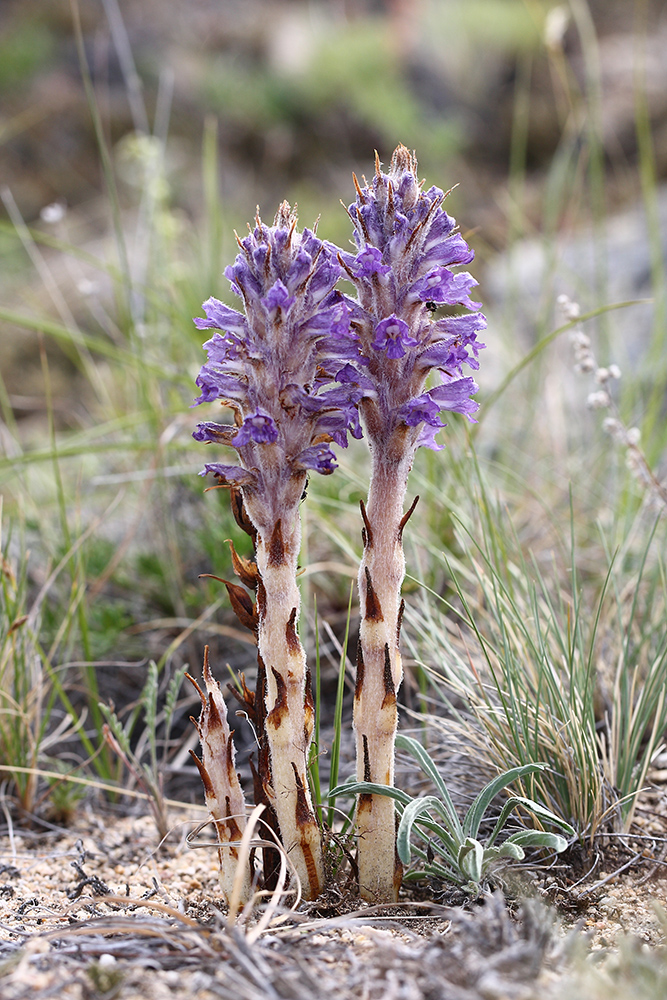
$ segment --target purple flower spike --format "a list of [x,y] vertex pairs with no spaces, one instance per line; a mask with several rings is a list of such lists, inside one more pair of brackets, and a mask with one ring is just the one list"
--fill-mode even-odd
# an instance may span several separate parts
[[[334,288],[342,272],[337,249],[307,229],[299,234],[291,207],[284,202],[270,227],[257,217],[254,229],[239,242],[239,255],[226,272],[233,291],[244,300],[242,313],[212,297],[203,306],[207,318],[194,321],[199,328],[215,330],[204,346],[208,356],[196,380],[201,392],[195,403],[220,402],[235,409],[235,425],[200,424],[194,435],[197,440],[230,446],[236,450],[242,467],[257,473],[264,493],[267,525],[286,515],[280,510],[288,493],[300,497],[302,489],[292,480],[294,468],[314,469],[328,475],[333,469],[333,453],[321,443],[331,441],[346,447],[348,434],[362,436],[356,407],[363,393],[357,380],[333,381],[346,364],[360,361],[359,340],[351,328],[348,303]],[[364,258],[368,271],[388,272],[380,256],[372,247]]]
[[[348,300],[348,310],[359,341],[358,357],[350,357],[335,377],[341,382],[357,385],[365,398],[362,408],[369,436],[384,450],[400,426],[412,428],[410,440],[415,449],[433,436],[420,437],[424,425],[438,427],[437,413],[450,408],[470,416],[478,408],[468,397],[477,389],[472,379],[463,377],[463,365],[478,369],[477,353],[483,346],[475,337],[487,323],[469,294],[477,282],[470,274],[452,269],[470,262],[474,256],[443,207],[445,195],[437,186],[424,191],[417,177],[417,160],[401,145],[393,155],[388,173],[383,173],[377,160],[375,177],[362,188],[355,179],[357,199],[349,208],[358,254],[340,253],[340,260],[357,293],[356,300]],[[444,380],[458,387],[443,393],[444,385],[424,395],[425,380],[432,369],[440,369]],[[433,305],[461,307],[471,312],[435,319]]]
[[355,379],[336,381],[337,372],[360,358],[358,337],[351,327],[348,304],[335,287],[342,270],[337,250],[308,230],[298,233],[295,213],[284,202],[270,227],[257,216],[254,229],[240,241],[236,262],[225,270],[233,292],[243,300],[243,313],[210,298],[204,306],[206,317],[195,322],[199,328],[216,330],[205,346],[208,357],[196,380],[201,392],[198,403],[217,400],[234,411],[234,424],[200,423],[193,437],[234,448],[239,465],[207,464],[203,474],[211,473],[222,483],[240,488],[244,512],[255,527],[258,598],[252,624],[256,629],[259,655],[266,671],[264,732],[271,755],[271,794],[282,839],[307,899],[316,898],[324,882],[320,834],[308,789],[307,765],[312,728],[312,710],[306,696],[306,658],[296,630],[300,600],[296,577],[300,544],[299,506],[310,470],[329,476],[337,466],[330,442],[346,447],[349,434],[361,436],[357,407],[363,391]]

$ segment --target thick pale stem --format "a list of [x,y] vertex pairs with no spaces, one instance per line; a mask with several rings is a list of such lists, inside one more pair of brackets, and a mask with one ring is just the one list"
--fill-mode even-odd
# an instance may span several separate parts
[[[403,676],[399,644],[400,622],[402,611],[400,592],[405,570],[402,542],[403,506],[411,455],[392,461],[383,449],[374,448],[370,490],[367,507],[362,509],[364,516],[364,550],[359,577],[361,616],[354,712],[358,779],[391,786],[394,781],[394,748],[397,719],[396,695]],[[361,896],[369,900],[388,901],[397,899],[402,874],[395,848],[395,817],[393,800],[386,796],[360,795],[357,812],[359,880]]]
[[299,876],[305,898],[314,899],[320,894],[324,882],[320,831],[314,814],[307,778],[308,755],[313,729],[314,714],[310,692],[306,690],[306,658],[296,628],[299,612],[300,598],[296,577],[299,537],[298,515],[294,515],[294,526],[285,532],[279,519],[268,538],[261,530],[257,539],[257,565],[261,580],[258,596],[259,623],[258,630],[259,651],[266,668],[266,731],[270,749],[274,807],[279,823],[282,842]]

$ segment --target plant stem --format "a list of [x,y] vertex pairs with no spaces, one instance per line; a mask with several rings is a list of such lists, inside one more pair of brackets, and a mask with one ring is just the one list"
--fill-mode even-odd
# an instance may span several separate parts
[[[354,710],[358,779],[391,786],[394,781],[394,746],[397,723],[396,695],[402,679],[402,666],[399,648],[400,621],[402,614],[400,591],[405,569],[401,534],[407,518],[403,514],[403,505],[413,450],[380,446],[374,441],[371,480],[367,508],[362,505],[364,549],[359,575],[361,617]],[[359,880],[362,898],[385,901],[397,899],[402,872],[395,850],[395,821],[393,800],[386,796],[360,794],[357,810]]]
[[[296,576],[300,539],[300,523],[297,509],[283,528],[283,519],[278,519],[270,533],[258,526],[257,545],[257,566],[260,577],[258,592],[258,637],[259,653],[266,668],[266,731],[270,748],[274,806],[280,828],[281,838],[300,879],[305,899],[316,898],[324,885],[321,836],[313,809],[308,782],[308,758],[314,723],[314,711],[311,694],[306,685],[306,656],[296,630],[300,605],[300,597]],[[255,522],[252,498],[246,497],[248,514]]]

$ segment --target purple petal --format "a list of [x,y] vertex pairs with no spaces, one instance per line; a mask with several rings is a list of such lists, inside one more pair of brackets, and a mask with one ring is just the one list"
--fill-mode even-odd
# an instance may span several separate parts
[[327,444],[322,443],[308,447],[303,450],[296,458],[293,463],[296,468],[305,469],[312,469],[324,475],[332,474],[337,466],[334,453]]
[[442,426],[439,417],[441,407],[427,392],[403,404],[398,411],[397,415],[402,422],[409,426],[413,427],[417,426],[421,423],[426,423],[438,427]]
[[353,260],[350,266],[354,274],[360,278],[370,278],[375,274],[382,276],[389,274],[392,269],[390,265],[384,264],[382,252],[378,248],[370,246],[361,251]]
[[375,336],[371,346],[377,350],[385,349],[389,358],[402,358],[405,354],[405,347],[411,347],[418,346],[419,341],[412,337],[407,323],[393,314],[378,323],[375,328]]
[[308,300],[312,307],[321,302],[329,295],[339,278],[341,273],[341,269],[338,263],[321,256],[314,272],[308,283],[307,288]]
[[251,270],[246,259],[245,254],[238,254],[234,264],[227,267],[224,272],[231,284],[232,289],[236,294],[249,300],[257,299],[261,294],[262,288],[260,283]]
[[332,408],[344,410],[348,408],[353,408],[361,399],[362,393],[351,384],[342,384],[317,395],[306,395],[303,407],[311,412]]
[[329,434],[335,442],[343,447],[348,447],[347,434],[351,433],[355,439],[360,439],[363,435],[356,406],[350,406],[343,410],[333,410],[322,413],[315,423],[315,430],[317,434],[324,433]]
[[[341,368],[337,373],[335,377],[336,381],[344,384],[355,385],[364,390],[375,390],[375,384],[368,376],[359,372],[354,365],[348,363]],[[367,363],[367,358],[362,360]]]
[[[477,331],[487,328],[486,318],[480,312],[452,317],[446,317],[431,325],[431,335],[434,341],[420,356],[419,362],[421,367],[439,367],[449,371],[455,370],[460,371],[463,363],[476,370],[480,367],[477,358],[480,350],[485,348],[484,344],[476,340]],[[447,335],[442,339],[436,339],[437,335],[443,333]]]
[[441,208],[433,213],[430,220],[427,234],[422,245],[422,249],[425,254],[429,254],[434,248],[446,242],[449,238],[455,226],[455,220],[443,209]]
[[266,295],[261,301],[270,319],[276,319],[279,310],[285,314],[295,302],[295,297],[290,295],[282,281],[277,280]]
[[191,405],[193,407],[205,403],[214,401],[219,398],[219,392],[216,384],[209,380],[203,379],[199,376],[195,382],[202,391],[200,396],[195,399]]
[[230,424],[221,424],[214,422],[203,422],[198,424],[191,436],[196,440],[202,442],[213,442],[226,444],[230,444],[233,434],[236,429],[234,425]]
[[240,486],[254,484],[256,483],[256,475],[240,466],[215,463],[207,463],[199,474],[200,476],[204,476],[210,473],[219,479],[226,483]]
[[441,410],[447,410],[465,414],[473,422],[471,415],[479,409],[479,404],[469,397],[478,391],[478,387],[473,378],[469,377],[463,377],[435,387],[428,392],[429,397],[436,402]]
[[416,443],[416,447],[426,447],[432,450],[437,451],[443,450],[445,446],[437,442],[435,439],[436,434],[446,425],[440,424],[437,426],[425,424],[418,437]]
[[458,305],[463,305],[471,309],[478,309],[482,303],[473,302],[469,297],[470,289],[479,283],[468,272],[454,273],[444,267],[435,267],[411,286],[409,295],[412,300],[431,301],[441,304]]
[[475,255],[459,232],[442,239],[434,236],[435,225],[430,228],[429,236],[422,249],[421,264],[431,266],[435,265],[450,266],[471,263]]
[[258,410],[257,412],[245,418],[242,425],[238,430],[233,439],[233,447],[238,448],[252,442],[263,444],[274,444],[278,437],[278,429],[272,417]]
[[302,241],[302,247],[294,257],[289,267],[285,276],[285,281],[290,292],[294,293],[302,283],[310,272],[312,265],[312,257],[303,247]]
[[[486,318],[483,313],[475,312],[458,316],[443,317],[435,322],[432,328],[434,332],[440,332],[445,333],[456,339],[463,341],[473,337],[479,331],[487,328],[487,323]],[[482,347],[481,343],[478,347]]]
[[205,402],[209,402],[219,398],[235,400],[241,400],[246,393],[246,388],[238,379],[219,370],[213,365],[205,364],[194,382],[202,391],[201,395],[194,401],[193,406]]
[[215,298],[211,297],[203,303],[202,307],[206,315],[206,319],[195,317],[194,322],[198,329],[208,329],[215,328],[227,332],[231,332],[243,337],[247,335],[248,329],[246,318],[239,312],[229,307]]

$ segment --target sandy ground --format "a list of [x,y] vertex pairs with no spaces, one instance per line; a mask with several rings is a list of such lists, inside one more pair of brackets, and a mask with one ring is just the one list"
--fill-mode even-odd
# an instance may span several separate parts
[[555,996],[574,945],[590,953],[617,947],[626,934],[658,951],[664,939],[667,898],[667,870],[660,852],[666,834],[664,785],[646,794],[631,838],[612,853],[591,857],[592,874],[577,886],[558,871],[539,880],[523,910],[496,897],[470,910],[412,901],[385,911],[349,900],[319,911],[302,907],[298,913],[283,912],[257,937],[251,917],[246,926],[228,927],[221,902],[214,849],[191,849],[185,838],[203,816],[193,810],[173,815],[173,834],[160,848],[150,816],[120,817],[82,807],[71,829],[39,832],[12,827],[0,840],[0,998],[12,1000],[58,997],[86,1000],[234,997],[239,999],[328,997],[465,1000]]

